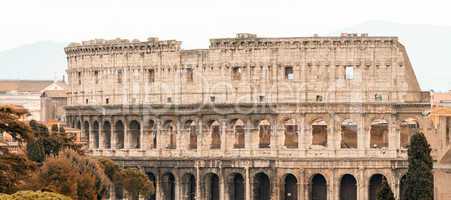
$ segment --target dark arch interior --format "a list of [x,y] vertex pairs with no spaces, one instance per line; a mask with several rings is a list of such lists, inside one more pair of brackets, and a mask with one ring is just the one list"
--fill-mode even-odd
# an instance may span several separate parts
[[283,190],[282,194],[281,194],[284,200],[298,200],[298,199],[297,180],[295,176],[291,174],[289,174],[285,176],[284,181]]
[[89,139],[89,123],[86,121],[85,120],[83,127],[83,136],[89,146],[90,137]]
[[203,186],[202,188],[204,189],[204,196],[206,200],[219,200],[219,191],[220,193],[219,186],[219,176],[213,173],[208,173],[210,174],[205,175]]
[[135,120],[134,120],[130,122],[130,148],[140,148],[140,127],[141,129],[139,122],[138,122]]
[[317,174],[312,178],[311,189],[311,195],[310,193],[311,200],[327,200],[327,182],[323,175]]
[[402,177],[400,181],[400,186],[399,190],[400,200],[404,200],[408,199],[405,197],[407,197],[406,192],[406,175],[402,176]]
[[104,142],[103,140],[104,146],[104,147],[108,149],[111,148],[111,124],[108,122],[104,122],[103,126]]
[[253,187],[254,189],[253,194],[254,192],[254,200],[270,200],[271,193],[270,188],[270,182],[269,178],[266,174],[262,173],[259,173],[255,175]]
[[115,130],[116,134],[115,133],[116,144],[116,148],[119,149],[123,149],[124,147],[124,126],[122,122],[123,121],[117,121],[115,126]]
[[171,173],[167,173],[162,176],[162,181],[163,199],[166,200],[176,200],[175,193],[175,178]]
[[182,187],[183,199],[186,200],[195,200],[196,198],[196,183],[195,176],[192,174],[186,174],[183,176],[182,183]]
[[100,140],[99,136],[100,138],[99,133],[99,124],[96,120],[93,124],[93,128],[92,129],[94,137],[94,148],[99,148],[99,138]]
[[347,174],[343,176],[340,185],[340,200],[357,200],[357,184],[356,179],[351,175]]
[[386,178],[383,175],[379,174],[375,174],[370,178],[369,187],[369,200],[377,200],[376,198],[378,190],[379,190],[382,184],[382,181]]
[[[147,176],[154,188],[156,188],[156,178],[154,174],[150,172],[147,172],[146,174]],[[154,193],[152,194],[151,194],[145,199],[150,200],[156,200],[156,194]]]
[[229,181],[229,199],[232,200],[244,200],[245,198],[245,190],[244,179],[242,175],[237,173],[232,175]]

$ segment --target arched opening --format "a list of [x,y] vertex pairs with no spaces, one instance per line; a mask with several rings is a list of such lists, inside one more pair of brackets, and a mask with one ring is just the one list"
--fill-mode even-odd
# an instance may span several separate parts
[[269,121],[267,120],[261,120],[258,126],[259,130],[259,148],[270,148],[271,142],[271,125]]
[[288,119],[290,120],[286,120],[284,124],[285,146],[288,148],[298,148],[298,128],[294,119]]
[[163,175],[161,179],[162,193],[162,199],[165,200],[176,200],[175,193],[175,178],[172,173],[167,173]]
[[213,173],[209,173],[204,176],[203,185],[202,190],[203,188],[203,193],[204,199],[209,200],[219,200],[220,189],[219,188],[219,176]]
[[115,127],[115,132],[116,148],[119,149],[123,149],[124,147],[124,126],[122,122],[120,120],[116,122]]
[[196,198],[196,182],[195,177],[193,174],[187,173],[189,174],[185,174],[182,179],[182,190],[183,200],[195,200]]
[[151,138],[151,144],[151,148],[157,148],[157,129],[156,124],[154,120],[150,120],[149,122],[149,126]]
[[264,173],[262,171],[261,173],[257,173],[254,178],[253,189],[253,199],[256,200],[270,200],[271,196],[271,192],[270,181],[269,177]]
[[357,200],[357,182],[353,175],[347,174],[342,177],[340,185],[340,200]]
[[83,127],[82,136],[81,140],[87,142],[85,143],[89,145],[90,143],[90,139],[89,135],[90,137],[89,128],[89,122],[85,121]]
[[407,185],[406,180],[407,182],[406,178],[406,175],[405,175],[401,177],[400,182],[400,186],[399,190],[400,200],[407,200],[407,197],[406,188],[407,190],[406,183]]
[[188,130],[189,134],[189,149],[197,149],[197,131],[196,124],[193,120],[189,120],[185,122],[185,130]]
[[242,175],[238,173],[234,173],[229,176],[228,188],[229,196],[229,200],[244,200],[245,198],[245,190],[244,179]]
[[385,176],[384,176],[380,174],[375,174],[370,178],[369,185],[369,200],[377,200],[377,193],[380,189],[382,185],[383,180],[386,179]]
[[99,148],[99,123],[96,121],[94,121],[92,130],[94,138],[94,148],[97,149]]
[[174,123],[172,120],[168,120],[164,123],[163,128],[164,128],[166,132],[169,137],[169,142],[167,146],[167,149],[176,149],[177,147],[176,132],[175,128]]
[[106,121],[103,124],[103,139],[104,137],[103,142],[104,148],[109,149],[111,148],[111,126],[110,122]]
[[[149,180],[153,186],[153,188],[156,188],[156,178],[154,174],[150,172],[147,172],[146,174]],[[153,194],[147,195],[149,196],[145,199],[150,200],[156,200],[156,194],[155,192]]]
[[120,183],[118,183],[114,185],[114,193],[115,199],[124,199],[124,192],[123,185]]
[[297,183],[298,185],[297,179],[294,175],[290,174],[288,174],[284,177],[283,182],[283,187],[281,187],[281,198],[284,200],[298,200],[298,190]]
[[130,126],[129,131],[130,129],[130,148],[132,148],[139,149],[141,145],[140,142],[141,129],[140,124],[138,121],[134,120],[130,122]]
[[315,121],[312,124],[312,145],[316,145],[326,147],[327,145],[328,138],[327,125],[325,121],[320,119]]
[[419,125],[417,121],[415,119],[409,118],[410,119],[403,120],[400,125],[400,144],[401,148],[407,148],[409,144],[410,140],[410,137],[419,129]]
[[357,148],[358,144],[357,127],[357,123],[354,122],[350,120],[344,120],[341,126],[341,148]]
[[244,124],[242,120],[238,119],[235,123],[234,126],[234,136],[235,140],[234,144],[234,148],[245,148],[245,128]]
[[313,200],[327,200],[327,182],[324,176],[320,174],[315,174],[317,175],[314,175],[311,181],[310,199]]
[[388,147],[388,122],[385,120],[376,120],[372,122],[370,130],[370,147],[373,148],[384,148]]
[[76,124],[76,127],[74,127],[80,130],[81,130],[81,121],[78,120]]
[[221,146],[221,130],[220,123],[217,121],[213,121],[210,126],[211,138],[211,143],[210,148],[213,149],[219,149]]

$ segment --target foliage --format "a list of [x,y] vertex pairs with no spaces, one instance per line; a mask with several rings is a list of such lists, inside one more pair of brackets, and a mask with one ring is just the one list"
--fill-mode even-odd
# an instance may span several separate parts
[[21,191],[10,195],[0,194],[0,200],[71,200],[71,198],[64,196],[60,194],[49,192],[41,192],[25,191]]
[[52,128],[52,131],[50,133],[47,127],[33,120],[30,123],[33,135],[33,138],[28,141],[26,148],[28,157],[32,160],[38,162],[42,162],[49,156],[58,155],[59,152],[64,149],[71,149],[81,153],[81,146],[74,143],[74,138],[64,133],[64,129]]
[[36,176],[32,182],[32,188],[36,190],[45,190],[64,194],[73,198],[82,200],[83,199],[89,200],[104,196],[107,190],[111,185],[111,183],[107,176],[105,176],[102,166],[95,160],[88,157],[81,156],[72,150],[65,150],[55,157],[50,157],[44,162],[40,172]]
[[381,187],[377,193],[377,200],[395,200],[394,195],[387,181],[384,179]]
[[147,196],[152,193],[154,193],[154,189],[153,186],[145,174],[141,171],[137,169],[133,168],[128,168],[123,170],[123,186],[126,191],[132,196],[136,197],[140,194],[146,196]]
[[6,193],[10,194],[15,192],[21,188],[24,184],[26,180],[30,177],[31,172],[35,170],[37,167],[33,162],[29,161],[26,157],[22,155],[18,155],[9,153],[5,148],[0,151],[0,193]]
[[10,105],[0,105],[0,132],[6,132],[10,134],[14,139],[20,142],[30,139],[30,127],[24,122],[20,120],[22,116],[23,117],[28,115],[28,111],[25,109],[21,107]]
[[430,156],[431,150],[430,146],[428,143],[426,138],[423,133],[415,133],[410,140],[410,145],[408,151],[408,157],[409,165],[408,170],[406,176],[406,199],[413,200],[433,200],[433,176],[432,172],[433,166],[433,161],[431,155]]

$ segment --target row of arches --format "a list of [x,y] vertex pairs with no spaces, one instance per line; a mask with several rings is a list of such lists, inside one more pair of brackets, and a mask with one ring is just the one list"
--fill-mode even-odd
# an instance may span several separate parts
[[[233,148],[245,148],[246,144],[245,133],[253,133],[258,135],[258,148],[271,148],[271,137],[273,137],[276,131],[283,130],[284,141],[283,145],[287,148],[299,148],[299,142],[300,128],[294,119],[288,119],[283,122],[282,126],[278,128],[268,120],[264,119],[247,125],[242,119],[234,119],[228,124],[222,124],[217,120],[211,120],[201,127],[195,120],[186,120],[180,130],[189,133],[189,149],[197,149],[198,136],[200,131],[209,133],[209,137],[210,149],[217,149],[221,148],[222,140],[221,136],[226,131],[232,132],[234,139]],[[124,140],[125,134],[125,125],[120,119],[114,123],[114,133],[112,133],[112,124],[108,121],[104,121],[102,125],[102,132],[100,132],[100,123],[97,121],[93,121],[91,129],[88,121],[84,122],[82,131],[89,142],[92,135],[92,148],[99,148],[102,141],[102,147],[107,149],[112,148],[112,136],[115,140],[114,148],[119,149],[125,148]],[[151,147],[156,148],[159,135],[167,134],[168,138],[166,149],[177,149],[177,124],[172,120],[168,120],[164,121],[161,127],[157,127],[155,121],[150,120],[148,124],[151,137]],[[386,120],[378,119],[372,122],[369,129],[370,139],[370,148],[387,148],[389,143],[389,124]],[[339,131],[341,139],[340,148],[347,149],[358,148],[358,144],[359,124],[349,119],[342,121]],[[318,119],[311,122],[311,145],[327,147],[329,142],[330,129],[325,120]],[[137,120],[131,120],[127,126],[128,148],[141,148],[141,134],[143,133],[141,125]],[[410,118],[401,122],[400,127],[400,146],[404,148],[408,145],[410,136],[419,128],[419,123],[415,120]],[[81,129],[81,122],[79,121],[76,127]]]
[[[197,189],[196,176],[190,173],[184,174],[181,178],[180,185],[177,186],[178,182],[173,174],[169,172],[163,174],[159,183],[154,174],[148,171],[147,176],[156,186],[159,184],[160,190],[160,195],[154,194],[144,198],[148,200],[156,200],[158,196],[161,200],[177,200],[177,190],[182,193],[180,197],[184,200],[194,200],[199,199],[197,195],[200,195],[200,199],[209,200],[220,200],[221,190],[221,181],[219,176],[215,173],[211,172],[204,175],[199,185],[200,194],[197,194]],[[255,174],[251,180],[251,189],[250,197],[254,200],[269,200],[273,199],[273,184],[269,175],[264,172],[260,172]],[[245,177],[239,173],[231,173],[225,180],[226,187],[225,188],[224,197],[229,200],[245,200],[247,195]],[[300,194],[299,188],[300,182],[294,174],[285,174],[281,179],[281,184],[278,192],[281,200],[297,200],[304,199],[304,196]],[[315,174],[309,179],[308,190],[308,200],[327,200],[331,184],[328,183],[326,178],[321,174]],[[357,179],[351,174],[344,174],[339,181],[339,194],[338,198],[341,200],[357,200],[359,195]],[[386,177],[381,174],[373,174],[368,181],[368,200],[376,200],[377,193]],[[400,182],[400,199],[404,200],[404,182],[405,176],[403,176]],[[122,199],[124,195],[120,188],[116,188],[115,199]]]

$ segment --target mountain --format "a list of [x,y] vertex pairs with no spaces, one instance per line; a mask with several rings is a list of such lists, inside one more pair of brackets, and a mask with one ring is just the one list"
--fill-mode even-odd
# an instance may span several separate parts
[[369,33],[370,36],[398,36],[401,42],[406,48],[421,87],[424,90],[446,91],[451,90],[451,27],[428,25],[402,24],[381,21],[370,21],[341,30],[340,32],[346,32]]
[[63,43],[48,41],[44,41],[22,46],[16,48],[2,51],[0,51],[0,67],[1,71],[0,75],[0,79],[30,79],[49,80],[60,79],[65,74],[66,62],[64,48],[67,44]]
[[[451,27],[428,25],[403,24],[381,21],[369,21],[337,31],[332,35],[338,35],[342,32],[346,32],[367,33],[371,36],[398,36],[400,40],[406,47],[418,80],[423,90],[427,90],[446,91],[451,89]],[[0,51],[0,79],[60,79],[64,73],[67,65],[63,49],[67,43],[62,43],[46,41],[32,44],[4,51]]]

